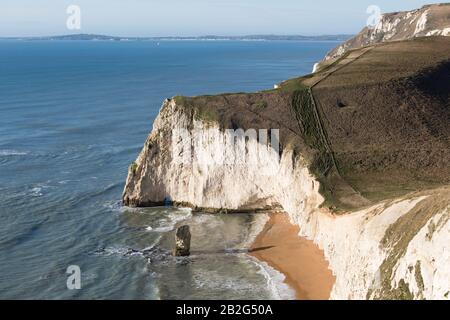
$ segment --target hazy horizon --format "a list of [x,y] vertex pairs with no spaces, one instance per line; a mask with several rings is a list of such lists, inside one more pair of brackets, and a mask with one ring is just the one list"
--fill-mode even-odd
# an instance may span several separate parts
[[[266,0],[192,0],[188,2],[180,0],[169,0],[164,3],[150,0],[130,0],[125,3],[119,0],[25,0],[19,1],[3,0],[0,6],[0,37],[25,37],[79,34],[94,34],[124,37],[193,37],[209,35],[226,36],[269,35],[296,35],[309,36],[353,34],[357,33],[363,28],[371,14],[366,11],[370,5],[377,5],[383,13],[408,10],[420,7],[431,2],[416,0],[390,1],[386,0],[370,1],[362,0],[346,0],[344,6],[328,0],[318,0],[313,3],[306,1],[285,0],[281,2],[274,2]],[[66,23],[70,14],[66,11],[70,5],[77,5],[81,11],[81,29],[69,30]]]
[[49,38],[54,37],[77,36],[85,35],[94,36],[110,37],[119,38],[179,38],[187,38],[222,37],[256,37],[260,36],[262,37],[266,36],[267,37],[271,36],[276,37],[329,37],[348,36],[352,36],[356,33],[350,34],[339,33],[333,34],[319,34],[315,35],[295,34],[262,34],[264,33],[256,34],[244,34],[240,35],[230,34],[210,34],[188,35],[183,36],[173,35],[147,36],[138,36],[122,35],[108,34],[86,33],[78,33],[74,33],[58,34],[52,34],[32,36],[0,36],[0,38]]

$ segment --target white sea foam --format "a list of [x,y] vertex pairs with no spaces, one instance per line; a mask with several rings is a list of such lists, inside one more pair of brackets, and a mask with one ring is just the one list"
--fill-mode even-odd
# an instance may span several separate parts
[[[114,212],[122,212],[124,211],[124,207],[122,205],[120,200],[112,200],[114,201],[109,201],[103,204],[103,207],[108,209]],[[125,208],[128,209],[130,208]]]
[[192,216],[192,210],[183,208],[181,209],[175,209],[171,208],[166,211],[166,217],[158,220],[159,226],[147,226],[147,231],[159,232],[162,233],[169,232],[175,229],[176,225],[181,222],[191,218]]
[[159,241],[159,238],[157,242],[156,240],[155,243],[149,246],[144,248],[142,251],[148,251],[154,248]]
[[31,195],[35,197],[39,197],[43,195],[42,191],[42,187],[35,187],[31,189]]
[[100,253],[107,256],[117,255],[120,256],[143,256],[143,253],[140,251],[133,251],[129,248],[122,246],[109,246],[111,247],[107,247]]
[[7,150],[0,150],[0,156],[18,156],[27,155],[28,153],[26,152],[14,150],[10,150],[6,149]]
[[250,257],[252,262],[259,267],[259,273],[264,276],[267,282],[267,285],[274,300],[296,300],[296,294],[294,290],[285,283],[285,276],[280,272],[269,266],[268,264],[253,257]]
[[169,232],[173,230],[174,230],[175,227],[173,226],[169,226],[165,227],[161,227],[153,228],[152,231],[162,233]]
[[192,210],[183,208],[182,209],[178,209],[175,211],[170,212],[168,216],[172,224],[176,224],[180,222],[188,219],[192,217]]
[[108,256],[113,255],[124,255],[128,252],[128,248],[120,246],[109,246],[111,247],[106,247],[103,251],[104,254]]
[[[161,216],[155,223],[155,225],[146,225],[145,230],[149,232],[165,233],[174,230],[177,224],[183,221],[190,219],[192,216],[192,210],[189,208],[174,208],[170,207],[156,213]],[[145,214],[148,208],[136,208],[130,207],[120,206],[120,211],[128,211]]]
[[241,248],[248,248],[252,245],[256,238],[263,230],[267,222],[270,218],[268,214],[257,214],[253,215],[253,220],[249,228],[248,233],[246,237],[242,243],[240,245]]
[[82,180],[76,179],[68,179],[66,180],[57,181],[59,182],[57,183],[63,185],[74,182],[79,182]]

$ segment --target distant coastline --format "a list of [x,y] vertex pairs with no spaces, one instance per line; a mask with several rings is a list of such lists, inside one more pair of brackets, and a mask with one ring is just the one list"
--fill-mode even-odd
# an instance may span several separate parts
[[343,35],[326,35],[314,36],[292,35],[257,35],[235,36],[227,36],[207,35],[203,36],[181,37],[172,36],[160,37],[124,37],[103,35],[91,34],[75,34],[71,35],[42,36],[32,37],[0,37],[0,40],[23,40],[28,41],[32,40],[37,41],[58,41],[65,40],[88,41],[178,41],[182,40],[195,41],[345,41],[351,38],[354,35],[341,34]]

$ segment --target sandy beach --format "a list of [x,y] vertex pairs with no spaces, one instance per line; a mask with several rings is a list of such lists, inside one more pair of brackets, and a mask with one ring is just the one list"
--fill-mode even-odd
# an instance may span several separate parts
[[251,249],[250,254],[258,259],[267,263],[273,268],[284,274],[286,278],[285,282],[296,291],[296,296],[298,300],[328,300],[335,279],[321,250],[313,242],[298,236],[299,228],[291,224],[286,214],[272,214],[261,233],[257,237],[254,242]]

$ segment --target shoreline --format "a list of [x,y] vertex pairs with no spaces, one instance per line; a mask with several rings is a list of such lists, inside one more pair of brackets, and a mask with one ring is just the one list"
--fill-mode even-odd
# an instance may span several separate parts
[[266,263],[271,267],[285,276],[284,283],[295,291],[297,300],[328,300],[333,286],[335,282],[335,279],[324,256],[323,251],[311,241],[299,236],[299,227],[290,223],[287,214],[271,214],[263,229],[254,240],[250,250],[249,254],[255,258]]

